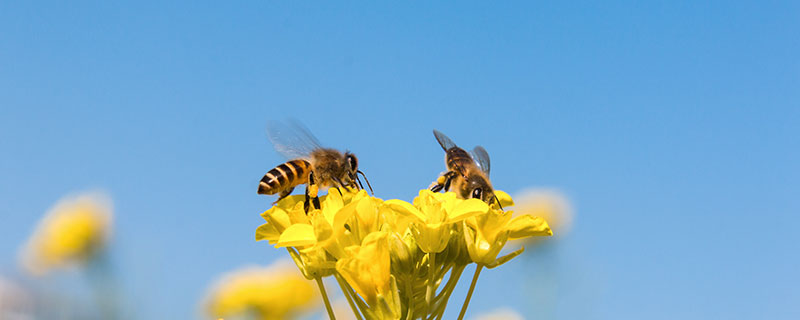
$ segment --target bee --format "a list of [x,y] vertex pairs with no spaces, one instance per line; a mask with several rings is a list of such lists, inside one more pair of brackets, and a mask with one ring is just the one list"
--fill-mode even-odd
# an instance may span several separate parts
[[281,125],[275,124],[268,126],[268,135],[276,150],[290,160],[277,166],[266,173],[261,180],[258,187],[258,194],[272,195],[277,193],[279,196],[275,203],[288,196],[296,186],[306,184],[304,207],[307,213],[313,203],[314,208],[321,209],[318,194],[319,188],[337,187],[335,188],[350,187],[361,190],[363,186],[357,175],[361,173],[372,193],[372,188],[363,172],[358,169],[358,160],[356,156],[348,151],[343,153],[338,150],[322,147],[318,140],[307,129],[296,121],[289,125]]
[[499,201],[494,194],[493,188],[489,179],[490,165],[490,161],[488,153],[482,146],[476,146],[470,153],[459,147],[449,138],[444,134],[437,130],[433,130],[434,136],[446,153],[445,160],[448,171],[444,173],[435,181],[430,185],[430,190],[434,192],[438,192],[442,190],[449,191],[452,187],[457,195],[463,199],[468,199],[472,198],[479,199],[489,204],[495,201],[500,205]]

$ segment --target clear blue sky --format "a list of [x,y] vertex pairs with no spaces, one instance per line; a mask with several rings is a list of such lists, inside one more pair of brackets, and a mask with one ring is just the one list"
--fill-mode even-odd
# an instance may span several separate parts
[[618,1],[467,3],[352,3],[298,5],[260,1],[222,6],[189,2],[140,1],[130,4],[99,2],[40,3],[7,1],[0,4],[0,254],[0,272],[14,274],[16,251],[43,212],[63,195],[87,189],[106,189],[114,199],[117,217],[113,259],[142,319],[192,318],[208,284],[220,273],[250,263],[265,264],[286,254],[254,240],[254,229],[263,222],[259,215],[274,198],[255,195],[257,182],[266,171],[281,161],[266,138],[265,125],[270,119],[300,118],[326,145],[356,151],[379,197],[410,199],[443,169],[443,153],[429,132],[436,127],[464,146],[484,145],[492,157],[494,186],[512,193],[533,185],[560,189],[572,199],[578,217],[568,239],[483,275],[471,311],[480,312],[506,305],[541,319],[795,319],[800,317],[800,235],[800,19],[800,4],[788,1],[666,1],[646,3]]

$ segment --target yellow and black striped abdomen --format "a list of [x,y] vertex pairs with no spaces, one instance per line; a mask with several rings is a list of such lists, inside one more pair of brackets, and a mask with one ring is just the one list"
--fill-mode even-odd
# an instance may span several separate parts
[[301,184],[307,183],[309,173],[311,172],[311,165],[308,161],[301,159],[295,159],[282,164],[272,169],[266,174],[264,176],[259,183],[258,194],[264,194],[271,195],[294,187]]
[[470,155],[464,150],[458,147],[452,147],[446,151],[446,162],[448,169],[463,174],[466,167],[473,165],[474,161]]

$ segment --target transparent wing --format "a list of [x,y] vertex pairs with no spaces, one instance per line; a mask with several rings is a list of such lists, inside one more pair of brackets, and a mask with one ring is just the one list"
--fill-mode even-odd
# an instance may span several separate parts
[[477,146],[471,151],[473,159],[478,165],[483,172],[488,176],[490,172],[490,159],[488,153],[482,146]]
[[451,148],[456,147],[456,144],[448,137],[446,135],[439,131],[434,129],[433,132],[438,142],[445,151],[449,150]]
[[270,122],[267,127],[267,134],[276,151],[285,157],[289,159],[307,158],[313,150],[322,148],[317,138],[313,136],[306,127],[296,120],[285,122]]

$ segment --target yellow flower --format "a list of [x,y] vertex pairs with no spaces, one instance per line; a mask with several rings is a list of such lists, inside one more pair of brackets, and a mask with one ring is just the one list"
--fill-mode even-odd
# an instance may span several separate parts
[[424,318],[441,316],[464,268],[471,262],[479,263],[478,271],[484,266],[493,268],[520,254],[521,249],[501,258],[496,258],[508,239],[552,235],[545,219],[528,215],[512,218],[512,212],[499,209],[512,206],[514,202],[508,194],[499,190],[495,191],[499,205],[489,205],[478,199],[458,199],[454,192],[436,193],[422,189],[412,203],[399,200],[384,201],[369,195],[363,190],[331,189],[327,195],[320,198],[320,208],[305,212],[302,195],[287,197],[262,214],[266,222],[256,230],[256,240],[266,240],[275,247],[286,248],[306,279],[315,279],[323,292],[321,278],[334,275],[352,309],[370,319]]
[[315,307],[316,290],[313,283],[303,278],[300,274],[284,261],[268,267],[251,267],[242,269],[223,275],[210,289],[204,305],[207,313],[213,317],[229,317],[243,314],[247,312],[259,319],[285,319],[294,317],[298,314]]
[[256,232],[256,240],[266,240],[277,247],[286,247],[297,265],[308,279],[329,276],[335,269],[336,260],[349,255],[344,248],[360,245],[367,235],[379,229],[384,220],[380,212],[382,200],[368,195],[365,190],[353,190],[344,189],[334,189],[327,195],[320,197],[321,209],[315,209],[306,213],[303,205],[304,195],[287,197],[261,215],[268,222],[260,226]]
[[361,296],[372,309],[372,315],[377,318],[386,319],[394,318],[399,314],[400,308],[399,298],[396,294],[397,290],[396,283],[390,272],[390,262],[389,233],[380,231],[371,233],[366,236],[361,246],[352,246],[345,249],[349,252],[348,256],[339,260],[336,264],[336,269],[353,289]]
[[440,193],[434,193],[429,190],[421,190],[418,197],[414,198],[414,206],[401,200],[388,200],[383,203],[398,213],[412,218],[415,227],[411,229],[416,238],[418,246],[424,253],[440,253],[446,248],[451,235],[451,228],[453,224],[478,214],[487,212],[490,206],[478,199],[470,199],[466,200],[458,199],[454,192]]
[[390,288],[390,260],[388,236],[387,232],[374,232],[367,236],[361,246],[352,246],[347,248],[350,254],[348,257],[339,260],[336,265],[336,269],[359,294],[366,299],[367,303],[374,305],[379,294],[386,295]]
[[106,197],[95,194],[85,194],[72,198],[65,198],[58,202],[41,220],[24,247],[22,253],[22,264],[31,272],[35,274],[42,274],[52,269],[64,266],[85,263],[97,255],[106,245],[110,236],[111,221],[112,217],[110,201]]
[[471,261],[493,268],[508,261],[512,258],[521,253],[523,248],[499,259],[496,258],[508,239],[515,239],[536,236],[551,236],[552,232],[544,219],[525,214],[512,219],[512,211],[492,210],[486,213],[464,220],[464,235]]

